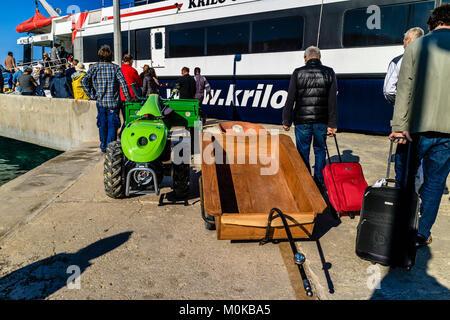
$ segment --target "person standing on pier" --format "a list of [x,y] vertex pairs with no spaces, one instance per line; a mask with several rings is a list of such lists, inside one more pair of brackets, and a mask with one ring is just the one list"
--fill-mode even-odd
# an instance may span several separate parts
[[60,58],[59,51],[58,49],[60,45],[56,43],[55,42],[50,52],[50,62],[53,66],[56,65],[60,64]]
[[70,77],[72,78],[72,82],[71,82],[74,95],[74,99],[85,100],[89,100],[89,98],[84,91],[81,84],[82,80],[86,73],[85,67],[83,63],[79,62],[77,62],[76,67],[75,66],[76,72]]
[[12,52],[8,52],[8,56],[6,58],[4,62],[5,67],[8,73],[13,73],[15,68],[16,68],[16,62]]
[[182,99],[193,99],[195,98],[196,90],[196,83],[194,78],[190,74],[190,69],[187,67],[183,67],[181,71],[182,76],[172,83],[165,83],[164,85],[170,88],[174,88],[174,87],[178,86],[179,92],[179,98]]
[[72,98],[73,96],[72,88],[65,75],[65,68],[61,67],[57,69],[55,76],[50,85],[50,88],[51,96],[55,98]]
[[14,57],[12,52],[8,52],[8,55],[5,60],[4,63],[6,70],[8,73],[8,82],[9,88],[11,88],[13,87],[12,80],[13,74],[16,67],[16,61]]
[[326,145],[325,134],[334,135],[337,130],[337,82],[335,73],[332,68],[322,65],[321,60],[321,54],[318,47],[312,46],[306,49],[304,54],[305,66],[298,68],[293,72],[290,82],[287,101],[283,111],[283,126],[284,130],[289,131],[292,123],[292,112],[294,118],[295,132],[297,148],[307,167],[311,173],[309,158],[312,139],[315,157],[314,176],[319,187],[324,188],[324,180],[322,172],[326,163]]
[[[403,58],[403,54],[396,57],[390,62],[386,76],[384,81],[383,92],[384,96],[387,101],[393,105],[395,105],[395,102],[397,91],[398,78]],[[406,166],[408,147],[405,145],[401,144],[397,146],[395,156],[395,163],[396,185],[400,187],[400,183],[404,181],[403,180],[405,175],[404,173]],[[413,41],[423,36],[425,31],[419,27],[415,27],[410,29],[406,32],[404,36],[403,44],[404,50]]]
[[[131,85],[134,84],[136,89],[138,90],[137,94],[140,95],[140,91],[143,84],[143,80],[139,75],[136,69],[132,66],[134,61],[133,55],[127,54],[123,56],[123,63],[121,67],[122,72],[128,85],[128,87],[131,98],[135,98],[135,94],[134,93]],[[125,97],[121,89],[121,97],[122,101],[125,101]]]
[[[448,87],[450,80],[450,4],[444,4],[434,9],[427,22],[430,33],[413,42],[406,48],[399,76],[393,119],[391,122],[392,132],[389,139],[400,138],[405,138],[412,144],[409,169],[407,173],[408,194],[412,194],[414,190],[414,178],[421,161],[423,168],[424,182],[420,189],[419,193],[421,200],[418,233],[416,245],[422,247],[432,243],[431,230],[436,220],[446,181],[450,171],[450,130],[449,111],[450,91]],[[405,139],[395,141],[401,144],[406,144]]]
[[18,86],[18,81],[21,75],[23,75],[24,72],[18,68],[15,68],[15,72],[13,75],[13,80],[12,78],[13,84],[12,88],[15,93],[20,94],[22,90],[20,86]]
[[24,74],[19,77],[17,85],[18,86],[22,88],[21,94],[25,96],[34,96],[36,92],[36,88],[38,85],[37,83],[32,76],[32,68],[28,67],[24,70]]
[[113,54],[109,46],[103,45],[98,52],[99,62],[90,68],[82,80],[81,85],[86,94],[93,100],[97,100],[97,109],[98,113],[97,120],[97,125],[99,129],[100,143],[100,150],[105,153],[108,144],[117,139],[117,131],[121,126],[119,116],[121,103],[120,92],[121,88],[126,101],[130,101],[131,97],[129,92],[127,83],[121,69],[118,65],[112,63],[113,58]]

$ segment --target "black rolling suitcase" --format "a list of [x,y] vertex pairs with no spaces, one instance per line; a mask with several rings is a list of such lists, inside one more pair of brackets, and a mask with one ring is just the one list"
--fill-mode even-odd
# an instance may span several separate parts
[[[370,186],[365,190],[361,212],[360,219],[357,230],[356,247],[356,253],[360,258],[386,266],[406,268],[408,269],[412,268],[415,262],[416,252],[416,240],[418,224],[418,218],[419,198],[413,186],[408,189],[406,181],[402,183],[400,187],[395,186],[395,180],[389,179],[389,175],[392,155],[393,141],[391,141],[389,160],[386,179],[379,180],[378,186]],[[408,160],[411,148],[409,146],[408,153]]]

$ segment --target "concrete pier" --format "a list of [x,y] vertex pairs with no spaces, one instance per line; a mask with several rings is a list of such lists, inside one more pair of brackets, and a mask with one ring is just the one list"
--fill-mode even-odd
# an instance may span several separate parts
[[[215,232],[206,230],[201,219],[198,189],[199,167],[194,167],[191,174],[191,197],[189,206],[177,205],[158,206],[159,197],[148,195],[116,200],[106,197],[103,188],[103,156],[98,151],[97,142],[74,148],[28,173],[0,187],[0,220],[8,222],[1,228],[0,251],[0,298],[17,299],[273,299],[306,299],[287,243],[260,245],[256,242],[217,241]],[[419,250],[415,267],[410,271],[375,266],[358,258],[354,252],[356,229],[359,217],[335,219],[331,214],[324,214],[316,224],[315,236],[319,241],[297,241],[298,249],[307,256],[306,271],[312,283],[316,299],[449,299],[450,277],[448,271],[450,239],[447,231],[450,220],[449,196],[444,194],[436,224],[432,230],[433,242],[430,247]],[[339,133],[338,137],[345,161],[358,161],[362,164],[366,180],[370,185],[385,174],[389,142],[386,137],[347,133]],[[73,266],[79,267],[80,274],[79,287],[72,288],[66,285]],[[170,179],[163,181],[162,193],[170,192]],[[335,147],[330,142],[330,152],[335,155]],[[293,137],[293,130],[287,133]]]
[[6,137],[39,145],[57,150],[66,151],[83,143],[98,140],[98,129],[96,125],[97,110],[95,101],[24,96],[11,94],[0,94],[0,136]]

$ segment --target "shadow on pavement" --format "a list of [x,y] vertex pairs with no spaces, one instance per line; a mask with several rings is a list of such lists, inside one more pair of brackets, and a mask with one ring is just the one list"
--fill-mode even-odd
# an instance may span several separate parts
[[446,300],[450,299],[450,290],[446,287],[442,285],[432,276],[427,273],[428,263],[432,256],[431,252],[429,247],[425,247],[418,250],[415,265],[411,271],[399,268],[393,269],[391,268],[386,276],[382,280],[380,284],[380,289],[375,290],[370,300],[392,300],[396,299],[409,300],[437,300],[439,299]]
[[61,253],[56,255],[33,263],[8,274],[0,279],[0,299],[7,300],[16,300],[45,299],[60,289],[66,286],[68,279],[75,273],[68,267],[73,266],[79,267],[80,275],[90,266],[92,265],[91,260],[101,256],[115,249],[127,241],[133,232],[124,232],[98,241],[82,249],[75,253]]
[[[341,155],[341,158],[343,162],[354,162],[359,163],[360,161],[360,157],[356,155],[353,154],[353,150],[344,150]],[[331,159],[332,163],[338,163],[339,161],[339,157],[336,155],[332,156],[331,155]]]

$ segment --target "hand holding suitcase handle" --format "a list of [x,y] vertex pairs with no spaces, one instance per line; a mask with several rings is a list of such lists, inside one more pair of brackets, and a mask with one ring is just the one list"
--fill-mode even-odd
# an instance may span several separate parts
[[[385,179],[387,183],[391,182],[392,183],[401,183],[401,182],[394,179],[390,179],[390,174],[391,162],[393,151],[393,147],[394,143],[396,143],[400,140],[407,140],[407,138],[405,137],[394,137],[392,138],[391,139],[390,148],[388,160],[388,165],[387,170],[386,179]],[[408,153],[407,157],[409,160],[410,152],[410,148],[408,148]],[[409,164],[409,161],[407,161],[407,168]]]

